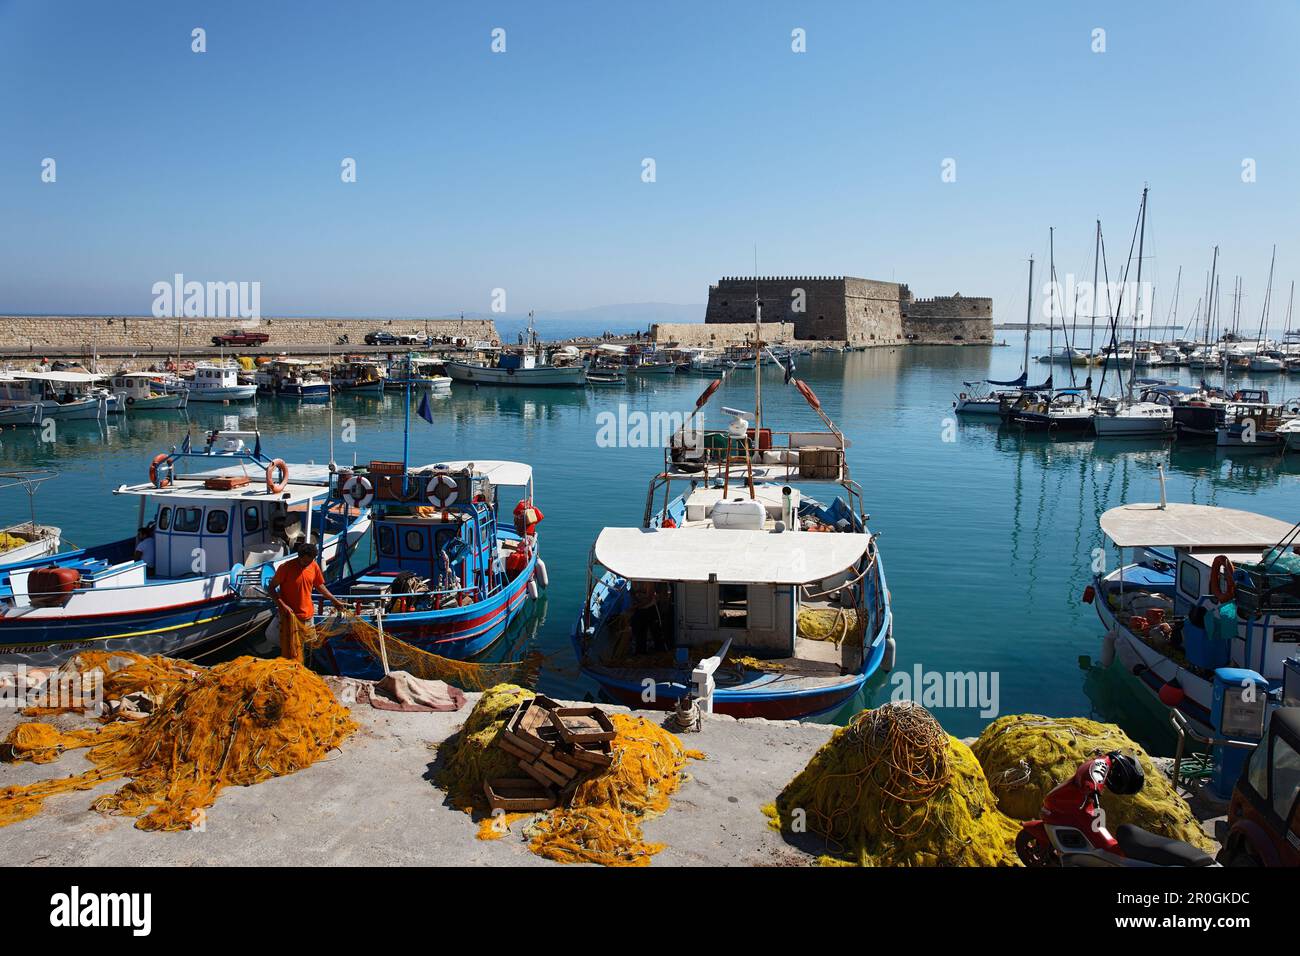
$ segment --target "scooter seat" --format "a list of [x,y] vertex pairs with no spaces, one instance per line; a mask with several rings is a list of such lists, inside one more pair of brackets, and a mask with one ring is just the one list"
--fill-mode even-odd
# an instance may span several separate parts
[[1115,837],[1124,854],[1130,858],[1162,866],[1195,867],[1213,865],[1213,858],[1188,843],[1163,837],[1131,824],[1124,824],[1117,827]]

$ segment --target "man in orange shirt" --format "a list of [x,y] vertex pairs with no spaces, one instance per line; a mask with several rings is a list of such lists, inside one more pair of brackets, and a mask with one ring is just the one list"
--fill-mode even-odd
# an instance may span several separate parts
[[287,561],[278,568],[268,590],[280,609],[280,638],[281,656],[303,662],[303,633],[311,634],[311,621],[314,615],[313,593],[318,591],[338,609],[345,610],[346,606],[332,595],[326,587],[322,571],[316,563],[317,547],[307,541],[296,548],[296,559]]

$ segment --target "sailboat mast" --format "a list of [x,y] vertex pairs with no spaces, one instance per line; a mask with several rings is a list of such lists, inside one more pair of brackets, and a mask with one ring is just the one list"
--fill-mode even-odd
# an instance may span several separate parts
[[1274,245],[1271,258],[1268,282],[1261,314],[1259,329],[1257,334],[1256,349],[1256,355],[1260,351],[1263,335],[1268,315],[1271,298],[1271,290],[1273,278],[1276,253],[1276,245]]
[[[1094,272],[1091,289],[1092,293],[1092,304],[1090,320],[1090,327],[1089,364],[1093,361],[1095,354],[1095,322],[1096,316],[1095,311],[1098,299],[1097,292],[1097,287],[1101,234],[1101,225],[1099,217],[1096,222],[1094,258]],[[1092,376],[1089,375],[1089,383]]]
[[1025,327],[1023,371],[1028,377],[1029,363],[1030,329],[1032,316],[1033,296],[1033,283],[1034,261],[1032,255],[1029,259],[1029,273],[1026,320]]
[[1051,290],[1049,294],[1049,347],[1048,351],[1049,373],[1056,358],[1054,354],[1055,291],[1054,250],[1054,227],[1049,227],[1049,286]]
[[1141,220],[1139,236],[1137,281],[1136,299],[1133,316],[1133,329],[1131,339],[1131,368],[1128,386],[1128,402],[1132,404],[1133,386],[1136,370],[1136,340],[1137,326],[1140,319],[1142,306],[1142,273],[1144,246],[1144,241],[1148,187],[1144,186],[1141,209]]

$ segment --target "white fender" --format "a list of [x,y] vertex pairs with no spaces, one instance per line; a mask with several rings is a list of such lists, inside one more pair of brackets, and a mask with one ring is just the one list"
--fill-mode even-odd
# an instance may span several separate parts
[[535,580],[530,580],[527,586],[528,594],[531,599],[535,600],[539,597],[539,592],[537,584]]
[[1112,630],[1106,633],[1103,638],[1100,659],[1103,668],[1109,668],[1114,661],[1116,650],[1116,633]]
[[895,662],[896,654],[896,643],[891,633],[887,638],[885,643],[885,647],[880,666],[883,671],[887,672],[892,670]]
[[538,557],[535,567],[535,577],[543,589],[549,588],[549,580],[546,566],[542,560]]

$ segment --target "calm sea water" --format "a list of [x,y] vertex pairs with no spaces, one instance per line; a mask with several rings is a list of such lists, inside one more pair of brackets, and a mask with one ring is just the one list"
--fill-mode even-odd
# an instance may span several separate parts
[[[1158,499],[1158,466],[1165,466],[1169,499],[1250,509],[1288,520],[1294,518],[1300,464],[1255,455],[1234,462],[1209,449],[1146,441],[1053,440],[980,423],[953,423],[950,403],[964,380],[1015,377],[1022,353],[1015,341],[1007,348],[917,347],[799,358],[799,370],[852,443],[848,461],[864,490],[892,594],[898,652],[895,674],[924,671],[996,674],[999,712],[1092,716],[1118,721],[1145,743],[1164,750],[1168,741],[1157,718],[1128,682],[1080,661],[1098,657],[1101,633],[1094,614],[1080,599],[1100,537],[1097,516],[1118,503]],[[547,657],[541,688],[554,695],[581,698],[595,692],[577,676],[568,635],[582,599],[588,551],[601,526],[639,524],[650,476],[663,459],[660,448],[598,447],[602,412],[687,412],[706,382],[699,377],[650,377],[623,390],[566,391],[454,387],[452,396],[432,399],[433,426],[412,415],[411,462],[508,457],[532,463],[542,510],[541,547],[550,575],[550,590],[527,629]],[[0,431],[0,461],[5,469],[48,467],[60,472],[36,497],[39,519],[62,526],[67,539],[81,546],[131,533],[135,512],[130,501],[110,494],[115,486],[144,479],[151,456],[231,420],[262,430],[264,451],[290,461],[329,460],[329,406],[264,400],[245,407],[192,406],[188,412],[132,414],[108,424],[64,423],[54,444],[41,444],[31,429]],[[341,463],[401,457],[403,397],[390,393],[380,398],[339,398],[334,405],[335,458]],[[765,423],[777,428],[817,428],[817,418],[775,369],[764,372]],[[710,426],[723,424],[720,406],[752,407],[753,372],[736,373],[711,404]],[[988,720],[971,707],[936,710],[950,733],[976,734]],[[895,685],[881,674],[864,697],[834,719],[890,697]],[[10,490],[0,502],[4,524],[26,518],[26,495]],[[1285,376],[1259,377],[1276,395],[1286,388]],[[341,441],[347,419],[355,423],[355,444]],[[1030,375],[1038,381],[1047,368],[1035,362]]]

